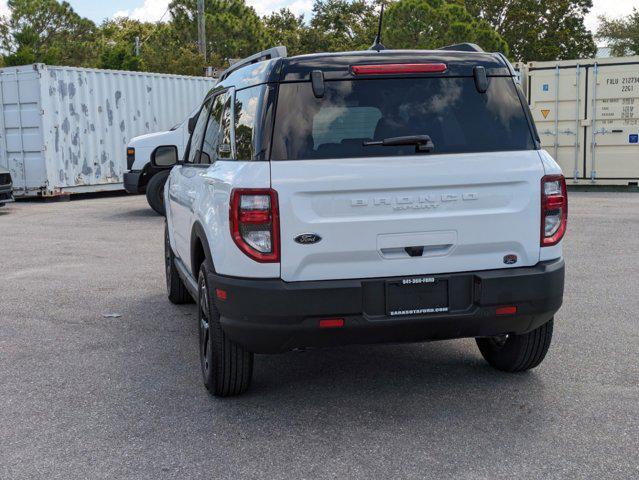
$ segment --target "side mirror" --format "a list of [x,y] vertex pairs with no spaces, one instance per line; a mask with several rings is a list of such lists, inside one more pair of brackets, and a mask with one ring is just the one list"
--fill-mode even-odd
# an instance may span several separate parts
[[171,167],[178,163],[178,152],[177,147],[172,145],[166,146],[159,146],[152,152],[150,160],[152,166],[162,168]]
[[191,134],[192,134],[195,128],[199,115],[199,111],[198,114],[194,115],[193,117],[189,118],[188,123],[188,133]]

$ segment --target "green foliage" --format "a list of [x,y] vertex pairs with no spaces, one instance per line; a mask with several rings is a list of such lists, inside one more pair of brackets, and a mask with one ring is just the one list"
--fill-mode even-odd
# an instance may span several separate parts
[[313,9],[313,16],[311,20],[307,48],[311,51],[327,51],[325,52],[360,50],[370,47],[373,42],[376,33],[378,16],[373,3],[365,0],[316,0]]
[[463,5],[456,3],[451,3],[440,0],[400,0],[389,5],[385,16],[383,42],[387,47],[396,48],[409,48],[432,49],[451,44],[465,42],[476,43],[487,51],[508,52],[508,45],[485,20],[479,19],[469,13]]
[[96,45],[98,37],[98,29],[93,22],[78,15],[67,2],[59,2],[55,0],[8,0],[8,6],[12,15],[1,20],[0,33],[2,37],[0,42],[5,53],[5,65],[18,65],[27,63],[40,62],[73,66],[86,66],[95,64],[97,56]]
[[596,52],[596,47],[591,32],[584,26],[584,17],[592,7],[592,0],[464,0],[466,7],[472,15],[484,19],[506,41],[510,48],[511,56],[514,60],[533,61],[583,58],[592,57]]
[[[253,8],[246,5],[244,0],[205,0],[205,20],[207,40],[207,53],[212,65],[218,67],[225,67],[229,58],[242,58],[267,47],[268,36],[262,21]],[[175,29],[183,33],[183,41],[197,43],[197,0],[173,0],[170,4],[170,11]]]
[[283,8],[278,12],[274,12],[270,15],[263,18],[263,20],[269,45],[283,45],[287,47],[289,55],[296,55],[308,52],[306,43],[308,40],[308,28],[304,22],[303,16],[295,16],[290,10]]
[[100,55],[98,67],[104,69],[137,71],[141,70],[141,60],[131,52],[131,48],[120,44],[121,45],[109,46],[104,48]]
[[205,63],[197,48],[197,42],[189,38],[172,23],[155,24],[152,35],[146,38],[141,47],[141,55],[144,71],[189,75],[202,75],[205,67]]
[[639,10],[633,8],[632,14],[625,18],[613,19],[609,19],[605,17],[600,17],[600,26],[596,36],[600,39],[606,40],[611,48],[612,54],[616,56],[635,55],[639,55]]

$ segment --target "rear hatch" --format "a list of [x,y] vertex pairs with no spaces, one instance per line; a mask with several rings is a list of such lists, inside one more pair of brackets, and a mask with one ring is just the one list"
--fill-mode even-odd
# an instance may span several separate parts
[[[459,71],[447,64],[445,72],[402,75],[379,73],[356,75],[352,71],[338,80],[327,79],[314,89],[309,81],[280,83],[271,154],[271,184],[278,194],[281,223],[281,277],[286,281],[296,281],[424,275],[536,265],[540,257],[540,180],[544,174],[527,114],[508,71],[488,77],[488,90],[480,94],[471,66]],[[387,146],[364,143],[413,135],[406,145]],[[429,135],[435,149],[420,152],[417,143],[424,142],[423,135]]]

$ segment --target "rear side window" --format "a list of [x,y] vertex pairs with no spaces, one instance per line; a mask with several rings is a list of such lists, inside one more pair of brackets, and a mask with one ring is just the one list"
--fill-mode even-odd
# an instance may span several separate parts
[[416,147],[410,145],[393,147],[363,146],[363,142],[410,135],[429,135],[435,146],[434,154],[481,152],[534,149],[535,145],[526,115],[512,79],[507,77],[492,77],[488,91],[484,95],[478,92],[472,77],[451,78],[418,78],[353,80],[325,82],[325,97],[315,99],[310,82],[280,84],[271,156],[273,160],[317,159],[326,158],[413,155]]
[[253,160],[256,152],[256,136],[257,132],[260,104],[262,100],[263,86],[257,86],[238,91],[236,92],[235,103],[235,134],[236,154],[237,160]]
[[220,138],[220,121],[225,103],[229,96],[228,92],[223,92],[214,98],[203,142],[202,147],[202,153],[200,157],[200,163],[209,164],[215,161],[218,157],[217,151]]
[[189,163],[200,163],[202,141],[205,131],[211,100],[207,100],[204,104],[201,110],[197,121],[190,139],[190,144],[187,161]]

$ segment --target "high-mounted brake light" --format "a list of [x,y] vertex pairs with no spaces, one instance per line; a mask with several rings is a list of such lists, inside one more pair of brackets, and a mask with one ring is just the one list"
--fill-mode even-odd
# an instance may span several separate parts
[[434,73],[441,73],[447,71],[447,65],[443,63],[415,63],[411,64],[388,64],[366,65],[355,65],[351,67],[353,74],[358,75],[380,75],[403,74]]
[[568,209],[568,203],[566,183],[563,175],[549,175],[543,177],[541,181],[541,246],[546,247],[555,245],[560,242],[566,232]]
[[248,256],[254,260],[262,263],[279,262],[280,258],[279,219],[279,212],[277,192],[272,189],[234,189],[231,194],[230,210],[229,214],[231,235],[237,246]]

